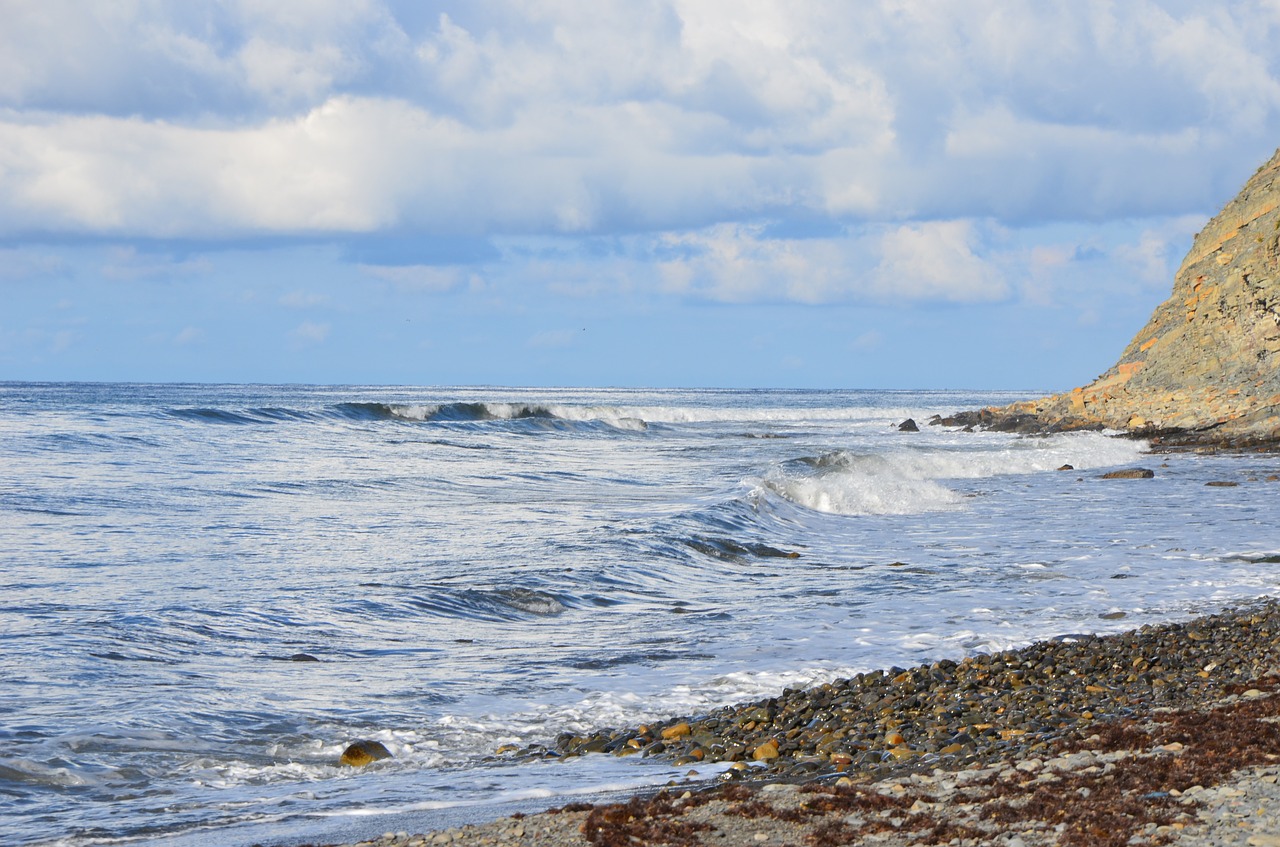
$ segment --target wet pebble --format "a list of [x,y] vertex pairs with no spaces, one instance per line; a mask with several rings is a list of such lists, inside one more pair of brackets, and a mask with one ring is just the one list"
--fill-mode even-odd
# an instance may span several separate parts
[[[1190,622],[1151,626],[1112,636],[1077,635],[1040,642],[1021,649],[867,673],[802,690],[788,688],[778,696],[636,728],[603,730],[587,736],[562,735],[543,755],[570,756],[598,751],[622,756],[636,751],[681,762],[751,762],[750,775],[812,778],[824,774],[875,774],[986,763],[1019,750],[1037,756],[1054,740],[1087,731],[1090,724],[1140,706],[1192,707],[1225,685],[1257,677],[1273,667],[1275,638],[1280,632],[1280,606],[1270,601]],[[526,756],[541,752],[527,747]]]

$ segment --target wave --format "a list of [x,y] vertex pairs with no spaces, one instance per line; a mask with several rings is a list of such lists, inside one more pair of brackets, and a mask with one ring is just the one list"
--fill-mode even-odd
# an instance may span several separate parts
[[[496,589],[446,589],[434,590],[429,593],[409,593],[394,597],[367,598],[358,604],[376,616],[400,617],[423,613],[440,617],[496,622],[523,620],[558,616],[569,609],[570,605],[559,596],[539,590],[519,587]],[[361,586],[371,588],[393,588],[382,584],[368,583]]]
[[532,422],[583,424],[602,424],[616,429],[641,431],[654,424],[679,426],[707,424],[742,425],[745,435],[756,437],[782,437],[775,429],[838,425],[879,427],[910,417],[920,417],[926,412],[919,407],[893,407],[869,404],[772,406],[744,403],[669,405],[640,402],[633,404],[620,403],[562,402],[547,399],[517,400],[480,399],[422,403],[353,400],[313,409],[255,407],[234,409],[198,407],[169,409],[168,415],[196,422],[236,424],[265,424],[299,420],[335,419],[367,422],[454,423]]
[[1138,458],[1146,444],[1095,433],[1074,433],[1041,438],[1003,438],[995,442],[971,438],[956,446],[940,445],[864,453],[841,450],[789,460],[770,469],[756,484],[755,493],[768,492],[809,510],[842,515],[894,515],[923,513],[957,508],[965,498],[947,485],[946,481],[981,479],[1004,475],[1041,473],[1067,465],[1080,470],[1124,464]]
[[570,424],[599,423],[618,429],[641,431],[647,428],[647,422],[622,408],[611,407],[554,405],[496,402],[453,402],[436,404],[343,403],[334,408],[353,418],[368,420],[388,420],[435,423],[459,423],[525,421],[565,422]]
[[166,415],[191,422],[237,425],[259,425],[303,421],[340,420],[366,422],[456,423],[519,422],[542,423],[553,425],[603,424],[614,429],[642,431],[649,425],[623,408],[559,406],[496,402],[455,402],[436,404],[399,404],[375,402],[344,402],[318,410],[307,410],[270,407],[262,408],[230,409],[197,407],[168,409]]
[[737,562],[748,558],[765,559],[790,559],[801,558],[799,552],[783,550],[773,546],[756,542],[739,542],[726,538],[706,536],[694,536],[680,540],[684,545],[705,555],[722,560]]

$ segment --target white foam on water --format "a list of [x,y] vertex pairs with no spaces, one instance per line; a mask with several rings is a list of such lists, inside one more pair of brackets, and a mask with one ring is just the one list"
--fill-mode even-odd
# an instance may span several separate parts
[[100,785],[103,781],[96,776],[65,767],[53,766],[34,761],[15,758],[0,759],[0,777],[10,780],[60,788],[82,788]]
[[961,502],[961,496],[934,481],[906,479],[864,474],[834,474],[821,477],[796,477],[766,478],[762,484],[764,488],[799,506],[816,511],[847,516],[912,514],[953,508]]
[[[510,420],[539,416],[575,422],[602,422],[619,429],[642,430],[650,423],[677,424],[734,423],[749,424],[822,424],[839,423],[862,424],[875,423],[883,426],[923,414],[919,409],[851,406],[839,408],[770,408],[711,406],[610,405],[547,403],[535,401],[515,402],[486,400],[457,403],[396,403],[385,406],[394,418],[409,421],[427,421],[463,404],[478,413],[477,419]],[[459,420],[467,420],[465,413]]]
[[983,479],[1001,475],[1042,473],[1068,465],[1080,470],[1124,464],[1140,458],[1145,442],[1113,438],[1099,433],[1077,433],[1029,439],[997,435],[984,439],[973,434],[959,447],[926,436],[916,443],[864,454],[840,450],[806,461],[773,466],[756,485],[806,509],[840,515],[906,515],[958,508],[966,498],[947,486],[945,481]]

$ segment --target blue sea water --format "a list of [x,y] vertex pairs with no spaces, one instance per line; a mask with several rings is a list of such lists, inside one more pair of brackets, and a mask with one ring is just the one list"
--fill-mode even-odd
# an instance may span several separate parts
[[[395,813],[484,808],[683,778],[686,769],[636,757],[529,762],[493,755],[499,747],[548,741],[558,734],[702,710],[868,669],[997,649],[1063,633],[1112,631],[1194,615],[1277,590],[1279,459],[1266,456],[1144,455],[1145,444],[1094,433],[1033,438],[923,426],[929,415],[1020,399],[1024,394],[952,391],[764,391],[48,384],[0,383],[0,830],[12,844],[241,844],[381,831]],[[342,748],[357,738],[381,740],[395,756],[360,772],[335,765]],[[1153,480],[1103,482],[1102,470],[1139,464],[1157,470]],[[921,433],[897,431],[906,416],[921,422]]]

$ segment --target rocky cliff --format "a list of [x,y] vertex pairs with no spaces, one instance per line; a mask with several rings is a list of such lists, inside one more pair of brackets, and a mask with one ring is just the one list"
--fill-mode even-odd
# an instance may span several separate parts
[[953,422],[1027,431],[1102,428],[1128,431],[1168,443],[1208,443],[1233,446],[1280,443],[1280,150],[1251,177],[1241,192],[1196,237],[1174,280],[1172,296],[1159,307],[1122,353],[1117,363],[1092,383],[1068,392],[1004,408],[959,415]]

